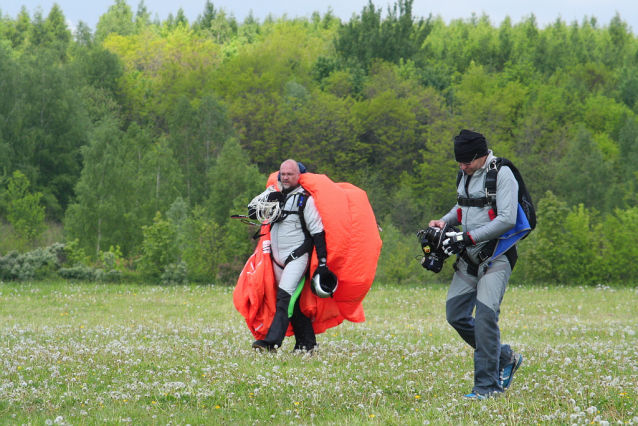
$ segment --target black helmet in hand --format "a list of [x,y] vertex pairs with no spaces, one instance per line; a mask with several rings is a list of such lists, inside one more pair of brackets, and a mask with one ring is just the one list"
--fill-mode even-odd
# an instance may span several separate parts
[[311,281],[311,290],[317,297],[324,298],[332,297],[338,286],[338,280],[335,274],[329,270],[325,264],[321,264],[316,270]]

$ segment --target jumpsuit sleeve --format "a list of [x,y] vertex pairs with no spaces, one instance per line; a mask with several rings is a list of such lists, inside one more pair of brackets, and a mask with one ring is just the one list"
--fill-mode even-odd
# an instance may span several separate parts
[[449,225],[452,226],[457,226],[462,224],[458,221],[457,209],[459,208],[458,204],[457,203],[447,214],[440,219],[441,220],[445,222]]
[[314,235],[324,231],[324,227],[321,218],[315,204],[314,199],[311,195],[307,200],[304,212],[304,217],[308,231],[312,235]]

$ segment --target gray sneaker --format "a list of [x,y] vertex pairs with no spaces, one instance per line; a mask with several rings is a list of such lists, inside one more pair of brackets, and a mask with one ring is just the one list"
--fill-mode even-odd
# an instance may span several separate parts
[[515,373],[523,363],[523,356],[517,353],[514,353],[514,361],[506,366],[501,372],[501,385],[503,389],[509,388],[513,380],[513,377]]

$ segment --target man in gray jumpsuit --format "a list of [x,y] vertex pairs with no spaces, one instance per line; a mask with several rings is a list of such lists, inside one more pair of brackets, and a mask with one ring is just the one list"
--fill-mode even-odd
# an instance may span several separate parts
[[299,163],[293,160],[286,160],[281,164],[277,187],[272,186],[256,198],[267,196],[268,200],[278,200],[282,206],[281,215],[271,224],[271,249],[275,279],[278,286],[276,312],[265,339],[254,341],[252,347],[261,351],[275,351],[282,345],[288,325],[292,324],[296,342],[294,350],[313,351],[316,346],[316,339],[311,320],[302,313],[299,306],[299,296],[302,289],[302,280],[309,266],[313,244],[319,261],[317,273],[321,275],[329,273],[327,266],[327,251],[323,224],[313,198],[304,189],[299,183],[300,173]]
[[462,225],[463,232],[447,232],[443,246],[447,254],[459,254],[454,266],[456,271],[447,294],[446,307],[446,316],[449,323],[474,350],[474,388],[465,398],[481,400],[502,392],[510,386],[514,374],[522,363],[523,357],[512,350],[509,345],[501,345],[498,322],[500,307],[517,255],[515,245],[500,257],[492,259],[493,245],[488,244],[515,226],[518,202],[518,184],[511,170],[504,165],[498,173],[496,199],[496,216],[491,205],[472,206],[471,199],[486,197],[485,185],[486,173],[495,158],[482,134],[463,129],[454,141],[455,158],[463,173],[457,189],[457,203],[452,210],[439,220],[432,220],[428,225],[443,228],[446,223],[452,226]]

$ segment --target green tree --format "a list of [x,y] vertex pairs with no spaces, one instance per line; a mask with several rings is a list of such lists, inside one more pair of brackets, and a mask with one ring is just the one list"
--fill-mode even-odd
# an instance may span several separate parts
[[169,139],[171,148],[175,154],[183,175],[186,188],[186,197],[191,204],[200,204],[209,193],[209,186],[206,176],[214,158],[218,156],[227,139],[233,134],[232,124],[227,115],[226,108],[215,95],[207,95],[193,105],[186,97],[182,97],[177,103],[169,120],[170,135]]
[[212,217],[218,224],[225,224],[231,213],[232,208],[236,199],[243,196],[247,203],[255,196],[264,190],[264,179],[255,166],[252,165],[236,139],[230,138],[225,144],[222,150],[209,171],[208,178],[210,185],[210,194],[208,200],[208,207]]
[[135,24],[137,33],[141,32],[144,28],[151,24],[151,15],[144,1],[142,0],[138,3],[138,7],[135,16]]
[[30,183],[26,176],[19,171],[15,171],[12,178],[8,181],[8,188],[6,194],[8,200],[7,217],[18,237],[20,248],[26,248],[33,247],[37,238],[41,236],[46,227],[44,222],[45,216],[44,208],[41,204],[42,193],[32,193],[28,192]]
[[217,15],[217,11],[214,5],[210,0],[206,0],[203,13],[199,15],[194,24],[194,28],[202,30],[206,30],[211,29]]
[[603,159],[602,152],[589,131],[581,127],[575,136],[565,156],[561,161],[557,175],[557,179],[561,183],[559,195],[563,197],[571,207],[582,203],[588,208],[594,208],[600,212],[605,211],[607,203],[607,195],[613,182],[611,164]]
[[127,4],[126,0],[115,0],[114,4],[110,6],[107,12],[100,17],[96,27],[95,37],[100,42],[106,39],[109,34],[113,33],[125,36],[135,34],[136,26],[133,20],[133,13],[131,7]]
[[0,102],[5,105],[0,108],[8,112],[3,121],[0,139],[7,142],[13,165],[19,165],[36,189],[43,193],[43,202],[46,207],[48,216],[60,220],[73,195],[73,188],[80,174],[80,147],[87,141],[87,129],[90,125],[86,118],[81,96],[77,95],[81,87],[79,81],[72,76],[71,66],[61,63],[54,50],[36,49],[32,54],[19,56],[15,61],[13,69],[20,69],[18,74],[10,73],[5,81],[14,85],[1,90],[9,96]]
[[127,166],[127,159],[130,149],[121,129],[122,123],[117,113],[117,106],[105,92],[93,89],[87,91],[87,101],[88,111],[94,123],[94,127],[90,133],[89,143],[82,147],[83,167],[80,178],[75,188],[76,202],[69,207],[66,216],[66,230],[71,239],[79,239],[81,246],[87,248],[89,253],[94,253],[96,257],[104,247],[120,245],[127,254],[132,248],[130,235],[132,224],[124,218],[131,207],[126,196],[132,192],[133,186]]
[[176,242],[176,231],[170,221],[163,219],[159,210],[154,217],[152,226],[142,226],[144,238],[142,245],[142,256],[139,261],[140,272],[156,280],[165,271],[166,267],[178,260],[178,248]]
[[186,263],[190,278],[197,281],[208,280],[214,279],[217,275],[219,265],[225,262],[223,250],[226,243],[222,229],[214,220],[210,218],[208,213],[200,206],[193,209],[192,214],[188,216],[183,225],[183,238],[184,244],[182,254],[182,258]]
[[609,277],[603,261],[603,234],[599,216],[585,208],[582,203],[577,206],[573,207],[570,213],[564,219],[565,236],[567,244],[563,247],[562,259],[556,259],[555,266],[564,278],[564,282],[592,284],[596,284]]
[[335,41],[335,48],[338,54],[346,61],[356,61],[366,69],[372,64],[375,59],[379,59],[398,64],[400,59],[412,59],[420,49],[431,28],[431,16],[426,20],[422,18],[416,20],[412,14],[412,8],[413,0],[398,0],[392,8],[388,7],[388,12],[385,19],[381,19],[381,9],[376,9],[371,0],[363,9],[361,15],[354,15],[348,23],[342,25]]
[[44,27],[46,34],[48,43],[52,44],[59,43],[63,49],[71,41],[72,35],[70,30],[67,25],[65,17],[60,7],[57,3],[54,3],[44,22]]
[[181,195],[183,188],[183,177],[179,166],[170,147],[166,137],[160,137],[160,139],[151,145],[147,151],[143,154],[135,183],[136,191],[138,197],[136,210],[138,217],[142,220],[149,220],[155,212],[167,211],[176,198]]
[[629,283],[633,282],[638,273],[638,263],[634,260],[638,258],[638,247],[635,243],[638,239],[638,207],[634,207],[623,210],[618,209],[606,217],[603,226],[603,230],[605,238],[605,247],[603,252],[604,268],[608,273],[611,280],[616,282]]
[[619,135],[619,154],[617,158],[615,170],[617,170],[620,177],[620,181],[624,187],[624,200],[626,204],[632,207],[638,205],[638,172],[635,166],[638,162],[638,120],[632,117],[627,119]]
[[564,201],[557,198],[551,191],[547,191],[544,197],[537,202],[537,229],[530,234],[526,239],[519,244],[521,261],[517,265],[513,273],[512,279],[522,278],[530,282],[545,283],[563,282],[566,277],[561,266],[565,259],[565,247],[569,242],[569,238],[563,225],[566,217],[569,213],[569,209]]

